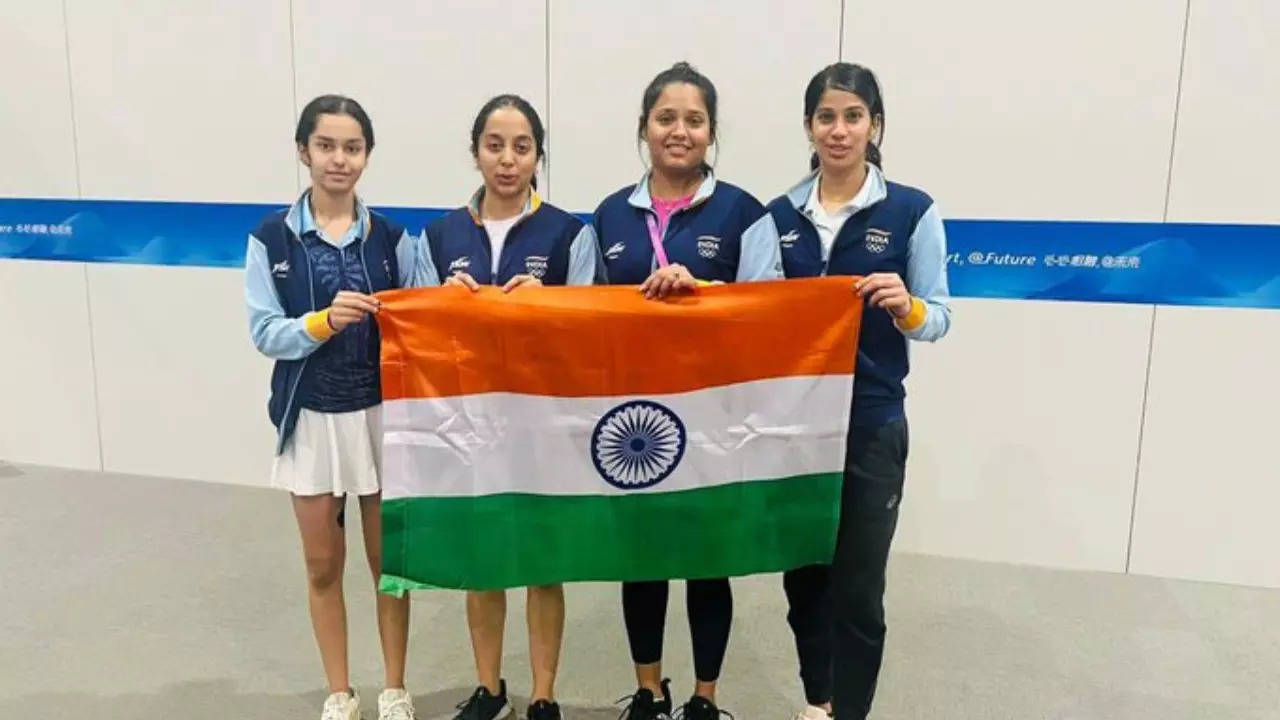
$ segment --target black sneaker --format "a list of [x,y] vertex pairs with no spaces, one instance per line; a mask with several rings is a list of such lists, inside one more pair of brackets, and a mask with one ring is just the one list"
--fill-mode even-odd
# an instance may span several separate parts
[[[665,678],[661,683],[663,698],[659,701],[650,690],[642,688],[637,690],[629,699],[629,703],[619,716],[619,720],[670,720],[672,709],[672,701],[669,688],[670,680]],[[625,696],[617,702],[622,702],[628,700]]]
[[526,716],[526,720],[562,720],[560,707],[557,703],[546,700],[538,700],[528,707]]
[[458,705],[456,709],[460,711],[453,720],[496,720],[507,717],[513,714],[513,709],[507,698],[505,679],[500,684],[500,693],[496,696],[492,694],[483,686],[479,686],[468,700]]
[[674,716],[677,720],[718,720],[722,714],[733,720],[733,715],[719,708],[709,700],[695,694],[691,699],[676,712]]

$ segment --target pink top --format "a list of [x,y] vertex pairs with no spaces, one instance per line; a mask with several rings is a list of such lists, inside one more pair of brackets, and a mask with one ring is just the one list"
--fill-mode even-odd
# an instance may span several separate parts
[[691,193],[690,195],[672,200],[665,200],[657,198],[652,198],[652,204],[658,220],[658,224],[659,234],[665,236],[666,231],[670,218],[674,213],[691,205],[693,197]]

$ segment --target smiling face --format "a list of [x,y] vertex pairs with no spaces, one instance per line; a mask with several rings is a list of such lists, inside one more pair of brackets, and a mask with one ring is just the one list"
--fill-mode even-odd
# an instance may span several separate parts
[[868,143],[874,140],[879,130],[879,118],[874,117],[866,102],[855,93],[830,87],[822,95],[818,105],[811,117],[806,120],[806,129],[809,139],[814,145],[820,164],[824,171],[842,171],[861,166],[866,160]]
[[704,163],[709,145],[714,141],[708,109],[701,89],[690,83],[677,82],[668,84],[662,91],[648,114],[642,135],[648,147],[652,165],[656,170],[676,175],[683,175],[700,168]]
[[336,195],[346,194],[353,191],[365,168],[368,160],[368,148],[360,123],[350,115],[340,114],[320,114],[314,130],[308,138],[305,146],[299,146],[299,158],[309,169],[312,186]]

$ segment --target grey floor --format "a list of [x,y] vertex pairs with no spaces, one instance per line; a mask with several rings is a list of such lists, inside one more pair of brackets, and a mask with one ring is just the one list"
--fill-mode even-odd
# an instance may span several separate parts
[[[171,720],[316,718],[324,693],[308,622],[298,539],[286,498],[271,490],[0,465],[0,720],[101,719]],[[1280,592],[1093,573],[1075,573],[896,554],[889,589],[890,641],[875,718],[948,719],[1160,719],[1280,718]],[[741,719],[789,717],[801,698],[778,577],[735,580],[736,621],[722,683],[721,705]],[[609,702],[633,688],[615,586],[583,585],[568,588],[568,628],[559,690],[569,718],[612,720],[619,710]],[[474,685],[460,594],[440,592],[415,595],[409,683],[423,718],[447,717]],[[354,681],[370,700],[381,678],[367,571],[353,552],[347,577]],[[690,692],[691,666],[682,602],[674,602],[669,618],[667,666],[680,696]],[[521,602],[513,592],[505,672],[516,695],[528,689]]]

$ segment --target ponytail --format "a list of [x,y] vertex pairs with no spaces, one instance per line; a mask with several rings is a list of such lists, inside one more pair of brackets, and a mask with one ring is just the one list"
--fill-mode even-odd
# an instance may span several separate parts
[[878,145],[873,141],[869,141],[867,146],[866,155],[867,162],[882,170],[883,170],[882,155]]

